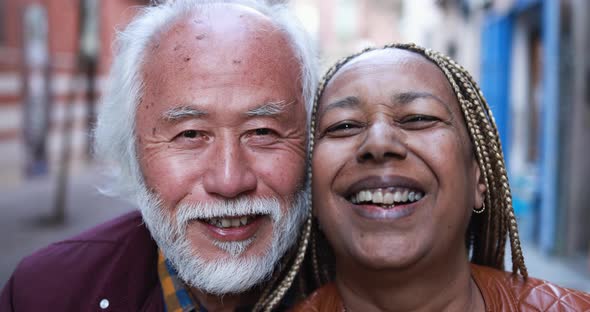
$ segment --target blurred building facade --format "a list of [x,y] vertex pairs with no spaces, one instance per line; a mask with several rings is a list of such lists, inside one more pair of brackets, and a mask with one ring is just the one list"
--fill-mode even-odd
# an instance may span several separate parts
[[[521,234],[547,252],[574,257],[589,255],[590,243],[590,209],[587,205],[590,199],[590,163],[586,158],[590,151],[590,63],[586,55],[590,48],[589,16],[590,2],[581,0],[541,0],[453,1],[438,1],[445,26],[454,23],[449,20],[459,19],[464,26],[452,29],[449,40],[432,44],[437,48],[452,54],[462,63],[465,54],[471,54],[471,60],[466,62],[477,68],[480,84],[494,112],[502,137],[504,153],[507,159],[512,184],[515,209],[521,223]],[[479,44],[465,43],[464,34],[478,29]]]
[[[86,159],[89,143],[88,127],[93,121],[96,99],[100,92],[111,57],[111,43],[114,37],[116,28],[124,26],[134,14],[138,6],[147,4],[148,0],[0,0],[0,168],[2,185],[18,183],[28,176],[42,175],[54,171],[59,157],[65,130],[72,129],[73,160],[79,165]],[[65,122],[71,120],[71,125]]]
[[326,69],[340,58],[369,46],[376,46],[400,40],[399,23],[401,17],[403,0],[325,0],[321,1],[311,0],[291,0],[290,4],[306,28],[311,34],[318,48],[323,69]]

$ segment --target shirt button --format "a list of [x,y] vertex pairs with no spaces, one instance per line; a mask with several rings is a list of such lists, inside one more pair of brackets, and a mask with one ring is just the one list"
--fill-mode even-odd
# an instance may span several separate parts
[[108,308],[110,303],[109,304],[109,300],[105,299],[102,299],[99,304],[100,308],[102,309],[106,309]]

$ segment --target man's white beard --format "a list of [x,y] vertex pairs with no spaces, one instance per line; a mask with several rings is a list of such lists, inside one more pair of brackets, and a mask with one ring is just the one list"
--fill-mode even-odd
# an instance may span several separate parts
[[[158,199],[144,188],[143,193],[137,197],[144,220],[157,244],[177,271],[180,278],[190,286],[211,294],[221,295],[231,293],[241,293],[270,278],[278,262],[285,253],[296,241],[308,207],[306,191],[302,189],[296,193],[287,212],[283,213],[279,200],[275,198],[242,198],[228,201],[199,203],[177,206],[176,220],[172,220],[168,213],[164,212]],[[212,241],[214,245],[227,253],[224,257],[208,260],[204,259],[198,250],[194,249],[186,236],[187,225],[190,220],[241,215],[254,215],[257,214],[271,215],[273,231],[270,245],[263,250],[262,254],[241,256],[254,241],[262,237],[253,237],[245,241],[233,242]]]

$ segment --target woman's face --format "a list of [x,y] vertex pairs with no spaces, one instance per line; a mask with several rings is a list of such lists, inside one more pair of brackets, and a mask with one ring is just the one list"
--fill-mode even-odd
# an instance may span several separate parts
[[350,261],[373,269],[404,268],[419,262],[427,263],[448,261],[446,255],[465,255],[465,235],[472,209],[482,205],[485,188],[479,181],[479,171],[461,112],[451,87],[441,70],[420,55],[403,50],[387,49],[366,53],[344,65],[328,84],[318,106],[316,137],[313,158],[313,175],[314,211],[340,262]]

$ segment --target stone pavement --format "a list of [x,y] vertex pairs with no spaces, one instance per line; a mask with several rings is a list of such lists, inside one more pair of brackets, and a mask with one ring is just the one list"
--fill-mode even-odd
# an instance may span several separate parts
[[[39,226],[38,219],[49,214],[53,205],[54,178],[32,181],[7,189],[0,189],[0,285],[3,286],[22,257],[52,242],[69,237],[104,221],[133,209],[131,205],[120,200],[106,197],[97,192],[96,186],[105,181],[98,168],[90,168],[77,174],[71,180],[69,192],[67,214],[68,218],[64,226],[57,227]],[[575,261],[553,257],[549,257],[540,252],[531,245],[523,242],[525,260],[528,267],[530,276],[549,280],[563,286],[590,292],[590,272],[586,261]],[[506,268],[511,269],[508,249],[507,254]]]

